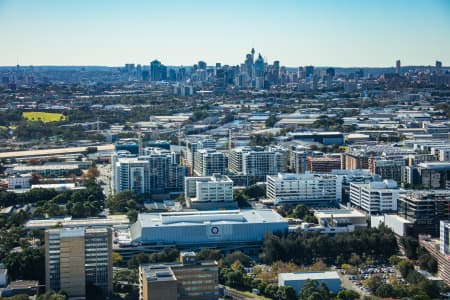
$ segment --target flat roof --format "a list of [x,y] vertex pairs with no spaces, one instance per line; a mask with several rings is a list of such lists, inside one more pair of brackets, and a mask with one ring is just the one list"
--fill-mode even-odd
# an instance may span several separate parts
[[340,280],[340,278],[337,272],[335,271],[325,271],[323,272],[304,272],[284,273],[280,273],[279,276],[279,280],[305,280],[309,279],[313,280],[330,279],[336,279]]
[[25,224],[25,229],[45,228],[49,228],[54,227],[59,224],[63,227],[76,227],[99,226],[129,225],[129,220],[128,216],[124,215],[110,215],[105,218],[94,218],[72,219],[71,217],[65,218],[38,219],[29,220]]
[[[7,158],[27,157],[40,156],[46,156],[61,154],[75,153],[79,153],[86,152],[88,147],[72,147],[68,148],[44,149],[39,150],[21,151],[6,152],[0,153],[0,159]],[[98,151],[110,151],[114,150],[114,144],[109,144],[108,145],[90,146],[91,147],[96,147]]]
[[236,210],[214,211],[173,212],[165,213],[145,213],[139,214],[137,222],[141,223],[142,228],[148,227],[169,226],[192,225],[215,224],[239,224],[246,223],[250,224],[269,223],[287,223],[278,213],[271,209],[250,209],[248,210]]
[[315,210],[314,215],[318,218],[332,218],[330,217],[339,218],[362,217],[366,217],[366,215],[365,214],[354,209],[335,209],[331,210]]

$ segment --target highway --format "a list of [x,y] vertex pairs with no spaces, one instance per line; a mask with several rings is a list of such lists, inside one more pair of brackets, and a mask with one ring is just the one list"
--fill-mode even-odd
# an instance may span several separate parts
[[[44,149],[37,150],[21,151],[4,152],[0,153],[0,159],[6,159],[26,157],[46,156],[59,155],[78,153],[86,152],[88,147],[72,147],[68,148]],[[90,146],[92,147],[96,147],[98,151],[110,151],[114,150],[114,144],[106,144],[108,145]]]

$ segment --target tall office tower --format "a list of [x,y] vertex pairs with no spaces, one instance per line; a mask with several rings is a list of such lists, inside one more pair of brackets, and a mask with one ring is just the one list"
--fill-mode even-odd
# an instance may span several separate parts
[[280,83],[280,63],[277,59],[277,61],[274,61],[271,72],[271,81],[276,84]]
[[396,74],[399,74],[400,76],[401,72],[401,62],[402,61],[398,60],[396,62]]
[[258,89],[262,89],[264,88],[265,72],[265,65],[263,57],[262,57],[260,53],[254,64],[255,76],[255,88]]
[[207,66],[207,63],[203,61],[199,61],[198,64],[198,69],[201,70],[206,70]]
[[150,63],[150,76],[151,81],[161,81],[162,79],[162,71],[161,69],[162,65],[160,61],[156,60],[155,60]]
[[222,174],[222,175],[226,173],[227,165],[227,160],[225,155],[223,152],[219,152],[214,149],[200,149],[195,152],[195,164],[194,171],[195,175],[200,176],[210,176],[214,174]]
[[442,68],[442,62],[440,61],[436,61],[435,66],[437,74],[438,73],[440,73]]
[[314,73],[314,66],[305,66],[304,68],[305,72],[305,76],[304,76],[305,78],[312,77]]
[[112,234],[110,228],[60,228],[46,230],[45,235],[45,251],[46,291],[65,291],[71,299],[78,297],[82,298],[86,297],[86,290],[92,290],[99,289],[103,295],[96,294],[96,299],[105,299],[112,290]]
[[226,86],[226,73],[224,69],[223,68],[220,68],[216,69],[215,83],[215,87],[219,89],[224,89]]
[[306,77],[305,75],[305,71],[303,67],[299,66],[297,72],[298,81],[299,80],[301,80],[305,78]]
[[326,75],[329,77],[333,78],[335,75],[335,68],[330,68],[332,67],[326,69]]

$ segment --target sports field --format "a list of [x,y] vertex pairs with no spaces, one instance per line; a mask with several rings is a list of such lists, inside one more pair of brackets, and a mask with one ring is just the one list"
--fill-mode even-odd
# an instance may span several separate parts
[[57,113],[37,112],[23,112],[22,117],[30,121],[37,121],[41,120],[44,124],[45,123],[60,121],[66,120],[66,116],[62,115],[64,114]]

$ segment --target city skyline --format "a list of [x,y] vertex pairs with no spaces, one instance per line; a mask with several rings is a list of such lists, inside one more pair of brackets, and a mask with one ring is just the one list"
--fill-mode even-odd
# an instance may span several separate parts
[[392,67],[399,58],[403,65],[433,65],[437,59],[448,65],[450,41],[444,38],[450,27],[450,3],[446,1],[381,1],[367,3],[354,0],[301,2],[287,0],[263,2],[249,1],[243,4],[238,1],[229,1],[222,3],[199,1],[187,3],[178,0],[145,2],[136,0],[126,5],[117,3],[111,5],[104,0],[91,3],[87,1],[59,2],[47,0],[36,3],[29,1],[11,1],[5,0],[0,2],[0,27],[9,29],[2,32],[3,45],[0,51],[0,65],[82,65],[121,66],[127,63],[147,64],[155,58],[170,66],[191,65],[202,60],[213,66],[217,62],[234,65],[242,63],[247,52],[253,47],[270,63],[278,59],[282,65],[293,67],[301,65],[352,67]]

